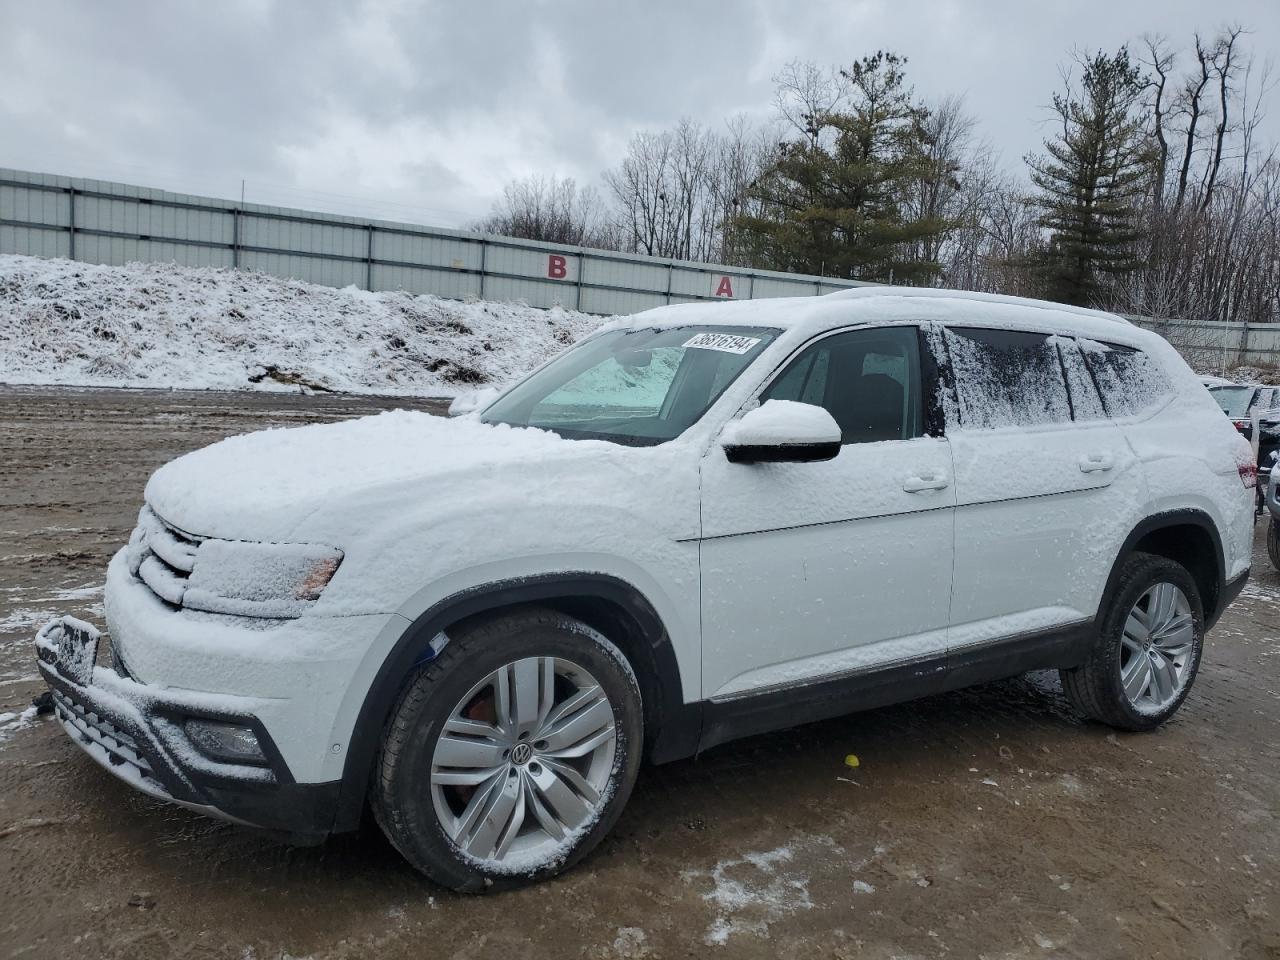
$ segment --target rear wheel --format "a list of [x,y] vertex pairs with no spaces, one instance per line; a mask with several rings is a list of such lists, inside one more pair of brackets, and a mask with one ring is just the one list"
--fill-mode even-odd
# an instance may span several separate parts
[[549,610],[526,610],[462,629],[408,687],[393,714],[380,754],[374,802],[375,816],[392,842],[415,867],[444,886],[465,891],[516,884],[552,876],[584,857],[609,830],[629,796],[637,774],[643,737],[641,702],[636,678],[624,657],[610,641],[583,623]]
[[1150,730],[1171,717],[1186,698],[1198,670],[1203,647],[1204,621],[1202,604],[1196,583],[1186,569],[1167,558],[1136,552],[1125,559],[1109,607],[1103,618],[1099,638],[1084,665],[1060,672],[1064,690],[1074,705],[1089,717],[1125,730]]

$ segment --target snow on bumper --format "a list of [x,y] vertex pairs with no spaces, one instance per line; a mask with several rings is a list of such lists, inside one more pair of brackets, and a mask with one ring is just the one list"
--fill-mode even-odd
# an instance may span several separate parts
[[395,615],[328,617],[310,615],[293,620],[267,621],[175,610],[130,573],[122,551],[109,564],[104,595],[105,616],[113,648],[131,678],[149,688],[182,694],[217,711],[256,716],[278,749],[293,778],[304,784],[340,779],[345,759],[345,736],[339,714],[353,692],[349,688],[372,641]]
[[[52,691],[58,720],[73,741],[108,771],[148,794],[227,819],[285,831],[311,840],[331,830],[337,805],[346,743],[335,744],[336,713],[352,692],[353,663],[392,615],[336,618],[307,617],[270,625],[211,615],[195,617],[167,606],[129,572],[121,551],[109,564],[105,602],[112,656],[110,667],[94,663],[98,645],[109,641],[89,625],[68,617],[50,622],[35,639],[39,669]],[[259,762],[226,762],[201,751],[188,736],[186,722],[194,718],[234,724],[252,730],[263,754]]]
[[[211,814],[239,819],[216,809],[200,786],[201,778],[267,786],[277,782],[278,772],[267,767],[243,767],[216,763],[200,756],[181,731],[183,717],[207,715],[203,706],[178,697],[161,695],[111,669],[94,665],[93,660],[101,639],[96,629],[66,616],[50,622],[36,635],[37,664],[53,695],[56,718],[73,741],[105,769],[145,793]],[[85,651],[85,664],[74,662],[80,649]]]

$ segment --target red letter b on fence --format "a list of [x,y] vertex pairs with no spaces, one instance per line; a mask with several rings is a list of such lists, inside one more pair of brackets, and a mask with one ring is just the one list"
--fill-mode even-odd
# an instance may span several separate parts
[[567,262],[566,257],[561,255],[551,254],[548,258],[548,262],[547,277],[553,279],[564,279],[567,275]]

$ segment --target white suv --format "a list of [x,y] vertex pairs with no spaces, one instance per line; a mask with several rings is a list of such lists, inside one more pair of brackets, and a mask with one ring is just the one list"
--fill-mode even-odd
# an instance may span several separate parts
[[101,764],[147,793],[309,841],[357,827],[367,802],[396,848],[429,877],[461,891],[546,877],[584,857],[618,819],[643,761],[677,760],[737,737],[1041,668],[1059,668],[1067,695],[1086,715],[1125,730],[1151,729],[1175,713],[1194,681],[1205,633],[1245,583],[1251,558],[1254,468],[1248,448],[1167,342],[1112,315],[1023,300],[932,290],[863,288],[820,298],[670,306],[609,325],[542,367],[480,411],[453,420],[406,412],[231,438],[167,464],[150,479],[137,532],[109,565],[105,600],[110,652],[90,626],[64,618],[41,631],[37,650],[63,726]]

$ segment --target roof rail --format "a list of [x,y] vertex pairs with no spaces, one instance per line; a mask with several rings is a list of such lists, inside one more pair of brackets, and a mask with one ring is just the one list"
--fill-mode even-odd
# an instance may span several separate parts
[[887,285],[877,285],[846,289],[825,294],[824,298],[849,299],[863,299],[888,296],[910,298],[946,299],[1002,304],[1048,310],[1129,324],[1129,320],[1115,313],[1036,299],[997,294],[941,288],[904,287]]

